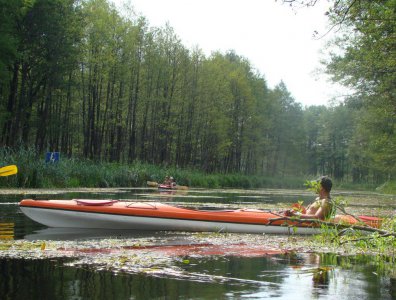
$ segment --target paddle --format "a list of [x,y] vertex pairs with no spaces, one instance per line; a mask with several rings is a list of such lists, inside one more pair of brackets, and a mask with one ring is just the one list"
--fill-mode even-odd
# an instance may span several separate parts
[[158,185],[158,183],[157,182],[147,181],[147,185],[151,187],[157,187]]
[[176,188],[179,190],[187,190],[190,188],[187,186],[176,185]]
[[16,174],[18,171],[17,166],[15,165],[8,165],[10,166],[1,167],[0,170],[0,176],[8,176]]

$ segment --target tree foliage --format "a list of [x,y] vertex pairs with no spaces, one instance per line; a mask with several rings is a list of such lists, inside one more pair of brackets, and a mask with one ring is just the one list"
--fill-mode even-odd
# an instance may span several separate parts
[[396,1],[347,1],[337,1],[329,13],[330,18],[334,24],[339,24],[345,33],[339,36],[334,43],[338,46],[338,54],[333,53],[327,65],[327,71],[338,81],[353,88],[357,93],[346,102],[356,110],[361,117],[356,120],[356,131],[353,138],[355,151],[359,151],[361,157],[365,157],[365,164],[373,170],[372,174],[381,180],[385,175],[389,178],[395,175],[395,169],[396,154],[395,149],[396,139],[395,135],[396,113]]
[[[327,13],[332,29],[336,33],[336,37],[332,44],[329,59],[325,62],[327,73],[331,75],[333,80],[351,88],[356,92],[346,100],[346,104],[353,114],[353,130],[349,140],[348,154],[350,166],[348,170],[354,181],[364,181],[370,178],[378,182],[394,178],[396,169],[395,170],[396,153],[395,149],[396,139],[395,135],[396,107],[396,2],[392,0],[341,0],[339,1],[332,1],[332,5]],[[284,0],[283,2],[295,6],[313,6],[317,4],[318,0]]]

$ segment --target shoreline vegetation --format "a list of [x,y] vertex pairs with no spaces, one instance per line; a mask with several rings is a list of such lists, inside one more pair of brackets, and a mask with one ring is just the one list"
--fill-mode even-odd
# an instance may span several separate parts
[[[0,181],[0,187],[15,188],[76,188],[80,187],[95,188],[128,187],[139,187],[146,186],[148,181],[162,182],[165,176],[173,176],[176,180],[178,185],[199,188],[278,188],[300,189],[304,188],[304,180],[314,180],[317,176],[312,175],[292,176],[279,176],[249,175],[234,173],[229,174],[213,173],[206,173],[199,170],[180,168],[172,166],[160,166],[147,163],[138,162],[127,164],[104,162],[96,162],[86,159],[74,159],[62,158],[59,162],[51,163],[46,163],[44,158],[39,157],[32,151],[27,150],[6,156],[0,157],[0,166],[14,164],[18,166],[19,173],[14,176],[3,177]],[[396,182],[387,182],[380,185],[369,183],[358,184],[349,182],[333,180],[338,189],[375,191],[386,194],[396,193]]]
[[[219,174],[221,173],[208,174],[198,170],[189,169],[185,169],[169,166],[158,166],[146,163],[136,162],[132,164],[126,164],[102,162],[95,162],[88,160],[62,159],[62,162],[52,163],[47,163],[33,159],[26,159],[23,161],[13,161],[18,167],[19,171],[17,175],[3,178],[0,183],[0,187],[35,188],[76,188],[80,187],[97,188],[126,187],[138,187],[147,186],[147,181],[162,182],[166,176],[173,176],[176,180],[178,185],[201,188],[303,188],[304,179],[296,176],[275,177],[254,175],[234,174]],[[11,164],[2,162],[2,165]]]

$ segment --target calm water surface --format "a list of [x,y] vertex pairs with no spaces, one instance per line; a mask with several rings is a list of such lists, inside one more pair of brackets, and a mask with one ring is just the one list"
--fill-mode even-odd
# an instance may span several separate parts
[[[92,262],[99,258],[104,261],[115,254],[101,250],[77,259],[71,255],[60,258],[34,259],[2,254],[0,249],[0,299],[266,299],[270,298],[283,299],[396,299],[396,275],[383,274],[371,263],[373,258],[365,256],[346,257],[333,254],[259,252],[249,252],[245,245],[225,249],[220,244],[192,247],[190,233],[136,232],[47,228],[28,219],[21,213],[17,204],[22,198],[53,199],[93,198],[100,199],[126,199],[130,201],[159,201],[186,206],[213,206],[275,208],[285,206],[298,200],[309,201],[313,198],[312,194],[301,191],[261,190],[248,191],[234,190],[193,190],[171,194],[159,193],[154,189],[110,189],[106,190],[88,190],[56,193],[43,191],[24,191],[23,195],[10,194],[0,195],[0,236],[11,238],[17,242],[30,241],[55,241],[65,248],[76,247],[87,241],[94,243],[112,239],[121,244],[132,240],[137,246],[149,241],[152,248],[143,248],[127,255],[140,259],[133,264],[109,268],[104,267],[104,262]],[[353,194],[364,205],[361,209],[365,212],[395,206],[394,198],[371,194]],[[143,268],[135,268],[142,259],[155,260]],[[239,235],[240,240],[254,239],[254,235]]]

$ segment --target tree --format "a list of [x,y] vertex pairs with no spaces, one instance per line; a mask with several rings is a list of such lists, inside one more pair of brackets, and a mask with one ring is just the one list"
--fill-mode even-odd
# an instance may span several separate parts
[[330,11],[330,17],[334,24],[341,24],[345,29],[346,33],[335,41],[336,45],[342,49],[336,53],[332,53],[331,59],[327,64],[327,72],[332,75],[333,79],[351,87],[356,91],[356,95],[347,100],[350,105],[356,107],[361,115],[366,117],[357,120],[359,131],[356,136],[369,135],[372,139],[358,139],[360,144],[365,141],[362,148],[372,153],[365,152],[365,157],[372,157],[367,163],[374,163],[370,166],[375,174],[379,171],[386,173],[388,178],[392,177],[395,173],[395,169],[388,167],[394,165],[396,158],[396,152],[394,151],[395,139],[396,105],[394,100],[396,96],[396,7],[395,1],[338,1],[336,6]]
[[284,83],[280,82],[270,94],[271,100],[271,107],[267,115],[271,120],[271,128],[268,133],[269,143],[269,147],[267,150],[267,170],[270,175],[284,175],[296,172],[296,162],[303,162],[302,155],[304,147],[304,133],[302,123],[302,109],[300,104],[296,103]]
[[[81,25],[75,24],[79,21],[77,10],[72,0],[59,0],[55,1],[37,0],[37,1],[11,2],[16,5],[9,7],[15,10],[8,16],[12,16],[12,34],[17,53],[8,60],[10,83],[5,90],[8,94],[8,101],[6,106],[7,116],[3,128],[2,143],[11,146],[21,143],[27,145],[34,142],[41,151],[47,140],[47,134],[50,117],[49,111],[53,108],[54,102],[53,96],[56,90],[63,87],[64,79],[74,67],[72,59],[75,55],[75,51],[79,36]],[[54,119],[58,119],[58,115],[53,114]],[[38,122],[42,126],[33,126]]]

